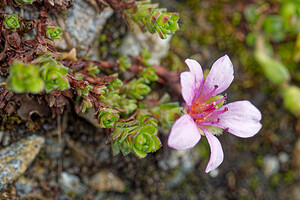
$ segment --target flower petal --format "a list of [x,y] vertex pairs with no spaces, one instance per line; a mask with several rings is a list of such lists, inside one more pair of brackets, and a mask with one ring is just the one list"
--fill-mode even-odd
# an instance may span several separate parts
[[203,80],[203,71],[200,64],[195,60],[191,59],[186,59],[185,61],[189,68],[191,73],[195,76],[195,89],[200,90],[201,90],[201,88]]
[[230,85],[232,82],[234,78],[233,73],[234,73],[233,66],[231,61],[227,55],[225,55],[217,60],[213,65],[209,73],[206,78],[204,83],[203,88],[201,95],[202,98],[206,97],[209,93],[215,89],[215,86],[219,86],[217,88],[211,96],[214,96],[221,93],[227,89]]
[[197,126],[194,121],[188,114],[185,114],[177,120],[174,124],[171,130],[168,140],[168,146],[175,149],[186,149],[194,147],[197,144],[201,137],[200,133]]
[[210,146],[211,152],[210,159],[206,168],[205,172],[207,173],[215,169],[223,162],[224,156],[221,144],[217,138],[207,130],[204,130],[204,132]]
[[222,114],[221,113],[218,117],[219,119],[219,123],[215,125],[217,126],[224,129],[232,134],[242,138],[246,138],[251,137],[258,133],[262,126],[260,122],[259,121],[261,120],[262,116],[260,111],[252,104],[248,101],[238,101],[231,103],[227,104],[219,109],[223,109],[227,108],[229,110]]
[[197,91],[196,92],[195,81],[195,76],[190,72],[183,72],[180,74],[181,86],[182,94],[183,98],[188,106],[192,105],[192,102]]

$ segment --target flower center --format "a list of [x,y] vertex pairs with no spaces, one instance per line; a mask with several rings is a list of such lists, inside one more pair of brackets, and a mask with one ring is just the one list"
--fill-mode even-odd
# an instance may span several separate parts
[[[188,113],[195,121],[198,124],[208,125],[207,122],[212,125],[212,124],[217,123],[218,119],[217,116],[227,111],[228,110],[227,108],[220,110],[219,108],[224,104],[224,100],[227,98],[226,93],[224,96],[220,95],[214,96],[207,99],[205,98],[199,98],[191,105]],[[205,101],[205,102],[202,101],[206,100]]]

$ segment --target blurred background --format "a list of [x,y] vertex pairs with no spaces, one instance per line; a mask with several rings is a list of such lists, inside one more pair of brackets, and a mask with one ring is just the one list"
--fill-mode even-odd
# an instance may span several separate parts
[[[205,174],[204,170],[209,158],[209,147],[204,137],[193,150],[191,154],[199,154],[194,166],[185,176],[181,182],[164,193],[171,199],[300,199],[300,184],[299,180],[300,164],[300,141],[299,137],[300,125],[299,117],[300,111],[300,71],[299,67],[300,55],[300,1],[296,0],[249,1],[219,0],[202,1],[194,0],[186,1],[159,1],[160,5],[167,7],[169,11],[175,11],[180,13],[180,30],[172,37],[170,53],[167,58],[163,61],[163,65],[168,67],[174,71],[183,71],[187,69],[183,61],[187,58],[196,59],[204,68],[209,69],[214,61],[226,53],[232,59],[235,72],[235,79],[227,92],[228,96],[227,102],[245,99],[249,100],[261,110],[263,117],[262,121],[263,127],[259,133],[252,138],[246,139],[238,138],[227,133],[223,134],[219,138],[223,147],[225,156],[224,161],[219,168],[209,174]],[[171,149],[171,154],[175,153]]]

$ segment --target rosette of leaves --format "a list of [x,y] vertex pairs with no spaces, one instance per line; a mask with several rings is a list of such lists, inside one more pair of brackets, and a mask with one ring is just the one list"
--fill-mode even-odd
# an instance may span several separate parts
[[121,88],[123,86],[123,82],[118,78],[115,78],[108,86],[107,88],[112,91],[116,89]]
[[135,99],[129,99],[125,97],[127,96],[123,95],[122,94],[121,99],[119,102],[120,107],[125,110],[127,114],[131,114],[132,113],[136,110],[138,106],[137,105],[137,100]]
[[161,142],[157,135],[158,131],[157,126],[157,121],[152,118],[148,118],[142,121],[135,120],[128,122],[117,122],[115,128],[113,134],[112,132],[111,142],[113,153],[114,155],[118,154],[121,150],[122,154],[125,155],[129,154],[130,152],[134,154],[138,158],[143,158],[147,156],[147,153],[156,152],[161,146]]
[[139,125],[139,121],[137,120],[132,120],[134,121],[124,122],[117,122],[115,125],[114,131],[112,133],[111,137],[111,141],[112,151],[113,155],[116,155],[121,151],[124,156],[128,155],[131,151],[131,145],[129,139],[128,141],[128,137],[130,134],[134,134],[137,130],[138,132]]
[[144,1],[140,2],[136,2],[134,6],[128,9],[127,12],[131,17],[139,26],[143,31],[147,29],[150,33],[154,33],[157,32],[162,39],[168,38],[167,37],[167,35],[173,34],[175,31],[179,29],[178,23],[177,22],[179,18],[179,14],[177,13],[170,13],[165,10],[167,9],[159,9],[157,5],[158,4],[151,4],[150,1]]
[[180,107],[178,102],[175,102],[171,103],[167,103],[160,105],[154,107],[150,109],[151,112],[155,114],[155,116],[159,119],[160,125],[161,127],[165,128],[170,129],[175,122],[181,115],[182,107]]
[[145,83],[150,84],[150,82],[153,82],[158,80],[158,76],[155,71],[155,68],[153,67],[147,67],[149,68],[144,68],[139,74],[140,78],[141,76],[145,81]]
[[158,130],[153,124],[149,123],[149,124],[144,125],[141,129],[129,137],[132,145],[132,151],[138,158],[142,158],[146,157],[147,153],[149,153],[157,151],[161,146],[161,142],[157,136]]
[[7,84],[6,86],[8,90],[11,90],[17,93],[29,92],[32,93],[41,93],[44,87],[44,83],[42,79],[39,75],[39,70],[37,66],[30,64],[26,64],[19,62],[14,61],[10,68],[10,74],[8,77],[6,82]]
[[29,4],[31,4],[35,1],[33,0],[15,0],[16,3],[20,5]]
[[93,89],[94,88],[90,85],[87,85],[87,86],[83,88],[79,88],[78,86],[77,91],[77,93],[79,96],[86,97],[89,95],[89,91]]
[[5,28],[10,30],[14,30],[20,27],[19,19],[17,14],[9,14],[11,15],[6,15],[4,20],[4,24]]
[[52,58],[50,58],[41,64],[41,68],[40,70],[41,76],[43,79],[45,83],[45,89],[46,93],[48,93],[52,91],[54,89],[65,90],[69,88],[69,83],[67,78],[66,77],[66,76],[68,72],[68,68],[65,67],[60,63]]
[[104,96],[104,103],[108,104],[108,105],[116,107],[120,107],[119,103],[122,99],[119,93],[121,92],[118,90],[111,90],[113,91],[106,90],[106,92]]
[[103,100],[106,100],[105,96],[104,96],[106,92],[107,88],[106,86],[102,85],[97,85],[96,87],[95,85],[91,91],[94,95]]
[[47,38],[52,39],[59,39],[62,32],[62,29],[59,27],[54,26],[50,25],[48,26],[47,26],[46,30],[46,34]]
[[100,71],[98,67],[99,66],[94,65],[90,65],[87,70],[87,74],[93,77],[97,77],[95,76],[100,73]]
[[138,78],[140,79],[134,79],[130,81],[130,82],[126,84],[125,88],[126,94],[129,98],[134,98],[140,100],[144,99],[144,95],[145,97],[151,90],[151,89],[146,83],[145,85],[145,80],[142,78]]
[[119,113],[120,112],[114,109],[108,108],[104,108],[104,109],[100,111],[98,115],[98,119],[100,123],[100,127],[103,128],[113,128],[115,124],[119,119],[120,118]]
[[121,56],[119,59],[119,65],[118,67],[121,72],[125,72],[129,67],[130,69],[131,64],[130,61],[129,63],[126,56]]

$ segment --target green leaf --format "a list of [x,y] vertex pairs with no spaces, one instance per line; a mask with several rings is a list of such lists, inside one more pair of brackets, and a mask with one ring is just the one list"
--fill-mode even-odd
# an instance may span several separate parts
[[13,30],[19,28],[20,26],[18,18],[18,15],[16,14],[9,14],[11,15],[7,15],[5,16],[4,25],[6,29]]

